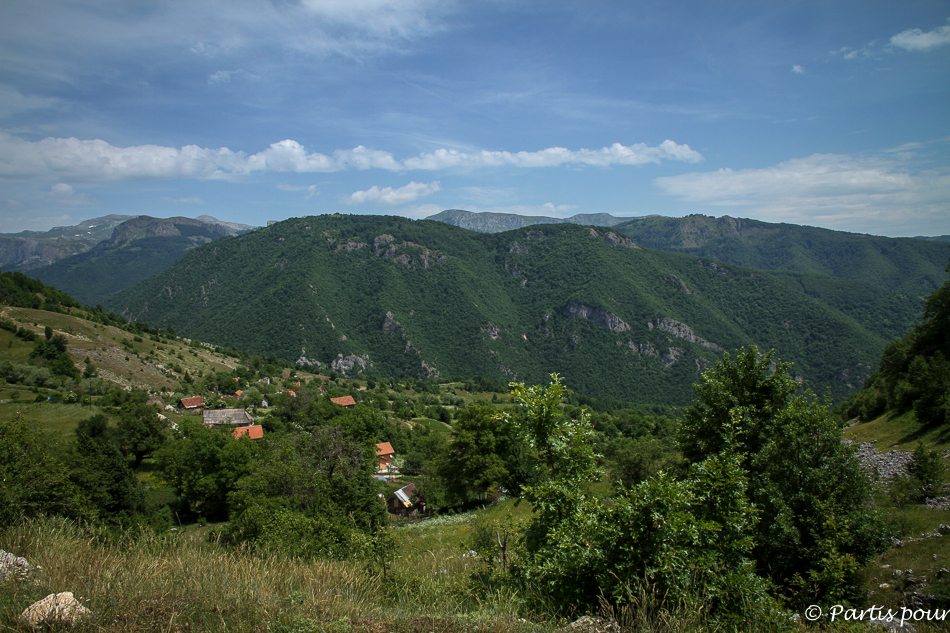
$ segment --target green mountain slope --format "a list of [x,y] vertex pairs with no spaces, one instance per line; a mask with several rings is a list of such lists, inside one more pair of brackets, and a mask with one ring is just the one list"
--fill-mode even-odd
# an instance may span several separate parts
[[767,270],[785,270],[863,281],[875,287],[913,296],[919,300],[918,311],[925,297],[943,282],[943,270],[950,252],[947,243],[920,239],[879,237],[790,224],[772,224],[755,220],[693,215],[683,218],[650,217],[631,220],[613,227],[646,248],[688,253],[746,267]]
[[62,290],[88,305],[100,303],[110,294],[130,286],[169,267],[186,251],[226,235],[236,235],[235,231],[221,224],[180,217],[158,219],[147,216],[140,216],[123,222],[114,228],[111,238],[100,242],[92,249],[29,271],[30,276]]
[[837,309],[794,289],[773,275],[680,254],[643,250],[607,231],[571,225],[550,225],[497,234],[477,234],[437,222],[368,216],[323,216],[288,220],[238,238],[224,238],[185,253],[171,268],[112,297],[106,305],[126,316],[220,344],[354,373],[434,377],[482,375],[497,380],[542,381],[549,372],[561,372],[580,392],[663,404],[684,404],[692,398],[691,385],[725,351],[750,343],[778,350],[781,358],[794,362],[804,383],[822,391],[828,386],[839,399],[857,387],[887,340]]

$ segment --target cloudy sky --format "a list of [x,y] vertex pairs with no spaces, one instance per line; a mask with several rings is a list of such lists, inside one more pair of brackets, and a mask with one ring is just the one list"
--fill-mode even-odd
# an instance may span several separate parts
[[677,1],[621,0],[7,0],[0,4],[0,231],[41,230],[107,214],[204,215],[255,225],[296,216],[337,212],[425,217],[449,208],[566,217],[577,213],[729,215],[890,236],[950,234],[950,4],[944,0]]

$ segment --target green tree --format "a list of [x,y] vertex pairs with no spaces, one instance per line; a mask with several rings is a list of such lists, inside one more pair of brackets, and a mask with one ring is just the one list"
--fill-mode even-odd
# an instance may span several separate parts
[[33,517],[46,514],[80,518],[88,518],[95,515],[95,510],[83,496],[74,482],[70,480],[67,466],[54,456],[46,439],[17,413],[11,421],[0,421],[0,527],[9,526],[22,517]]
[[646,588],[651,603],[640,608],[668,607],[675,603],[722,618],[744,618],[753,610],[770,608],[766,582],[757,576],[751,554],[756,513],[746,495],[747,480],[735,439],[725,438],[722,452],[691,466],[688,477],[678,480],[663,471],[630,488],[621,488],[609,504],[586,493],[586,485],[597,473],[591,426],[584,412],[575,420],[564,418],[558,398],[566,392],[556,374],[547,388],[517,388],[516,398],[524,405],[523,429],[547,454],[541,480],[525,489],[525,497],[535,505],[535,516],[529,526],[521,555],[511,571],[532,593],[537,591],[566,611],[594,608],[603,599],[609,602],[631,600],[640,585]]
[[762,355],[755,346],[741,350],[733,360],[727,353],[719,364],[703,374],[696,388],[697,400],[687,411],[681,429],[680,442],[685,458],[694,463],[735,451],[745,456],[741,464],[748,483],[748,496],[762,517],[752,533],[755,545],[752,551],[759,573],[777,583],[794,601],[841,599],[856,591],[858,568],[885,547],[883,521],[870,507],[870,484],[851,448],[841,442],[843,423],[809,394],[797,396],[798,384],[789,372],[791,365],[775,360],[773,351]]
[[169,440],[170,434],[167,421],[160,419],[153,406],[137,403],[128,403],[122,407],[122,411],[117,425],[119,446],[123,453],[134,458],[134,468],[138,468],[145,457],[151,455],[165,444]]
[[183,511],[215,520],[228,519],[228,495],[233,489],[238,478],[244,474],[251,457],[251,439],[236,440],[228,433],[206,428],[198,421],[184,420],[180,423],[177,436],[156,452],[155,456],[163,476],[177,491]]
[[376,494],[376,487],[372,478],[373,466],[370,452],[334,427],[321,427],[308,432],[290,433],[280,438],[252,463],[246,475],[239,480],[230,499],[235,513],[228,532],[236,540],[298,556],[330,555],[344,557],[355,552],[350,551],[356,534],[371,535],[383,523],[385,511]]
[[548,386],[526,386],[520,383],[512,383],[512,395],[520,407],[515,416],[508,412],[499,415],[500,420],[516,427],[531,449],[537,452],[540,463],[531,483],[523,488],[523,497],[534,505],[535,515],[526,535],[526,545],[530,553],[538,555],[551,547],[550,537],[560,526],[573,521],[586,505],[588,496],[583,485],[598,475],[598,456],[593,449],[593,429],[586,411],[582,411],[578,419],[570,419],[562,412],[562,399],[569,391],[561,382],[560,376],[554,373]]
[[513,492],[519,491],[526,475],[526,467],[530,461],[530,452],[523,438],[510,418],[496,415],[496,409],[488,404],[474,404],[460,412],[453,428],[453,439],[437,469],[452,500],[457,503],[462,503],[475,499],[485,499],[488,491],[504,488]]
[[98,509],[101,518],[122,524],[131,524],[134,517],[145,512],[144,492],[127,461],[116,445],[113,434],[108,427],[108,419],[102,414],[97,414],[80,422],[76,430],[76,445],[77,453],[71,474],[72,479]]
[[927,449],[923,444],[919,444],[914,452],[911,460],[907,465],[907,473],[893,482],[890,491],[892,499],[900,506],[910,503],[919,503],[930,497],[937,496],[941,491],[945,473],[943,461],[938,451]]
[[647,480],[661,471],[670,471],[680,468],[679,457],[674,448],[669,443],[655,437],[649,436],[634,438],[620,436],[607,443],[605,453],[608,471],[611,480],[625,487],[630,487]]

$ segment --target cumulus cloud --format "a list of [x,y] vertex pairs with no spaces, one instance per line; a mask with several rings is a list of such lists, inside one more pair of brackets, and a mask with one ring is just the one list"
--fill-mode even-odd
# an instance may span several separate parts
[[441,149],[405,160],[405,168],[434,170],[455,167],[495,167],[504,166],[527,167],[549,167],[570,164],[583,164],[596,166],[623,165],[639,165],[649,163],[659,163],[665,160],[676,160],[686,162],[702,162],[703,156],[686,145],[681,145],[667,139],[657,147],[651,147],[641,143],[626,147],[619,143],[597,150],[582,149],[574,151],[559,147],[549,148],[534,152],[483,151],[477,152],[462,152],[457,150]]
[[412,181],[408,185],[395,189],[391,187],[380,188],[376,186],[364,191],[357,191],[342,200],[347,204],[359,204],[369,202],[376,202],[380,204],[395,205],[406,204],[441,190],[440,182],[436,181],[431,183],[419,183]]
[[310,153],[299,142],[289,139],[274,143],[263,151],[250,155],[223,147],[215,149],[189,145],[179,148],[151,145],[116,147],[102,140],[82,140],[75,138],[47,138],[32,143],[0,130],[0,178],[55,178],[60,181],[81,182],[128,182],[167,179],[232,179],[253,173],[272,172],[308,173],[376,169],[395,171],[499,167],[538,168],[565,165],[586,165],[604,167],[612,165],[639,165],[673,160],[690,163],[702,162],[703,156],[686,145],[667,140],[655,147],[641,143],[625,146],[619,143],[597,150],[572,150],[556,147],[533,152],[484,151],[474,152],[441,149],[399,161],[389,152],[359,146],[350,150],[338,150],[329,155],[316,152]]
[[914,220],[921,224],[933,224],[937,218],[950,216],[950,170],[920,169],[893,155],[854,157],[846,155],[816,154],[805,158],[791,160],[768,168],[739,170],[723,169],[713,172],[694,172],[677,176],[656,178],[656,184],[666,192],[692,202],[746,209],[760,219],[861,230],[856,227],[891,226],[893,231],[897,222]]
[[909,51],[928,51],[945,45],[950,44],[950,25],[944,25],[932,31],[925,32],[918,28],[906,30],[890,38],[891,44]]
[[797,74],[801,75],[806,73],[805,72],[802,66],[797,64],[792,66],[792,73]]

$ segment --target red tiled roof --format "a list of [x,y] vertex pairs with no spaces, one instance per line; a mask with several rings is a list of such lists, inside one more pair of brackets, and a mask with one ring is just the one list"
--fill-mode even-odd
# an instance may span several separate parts
[[350,406],[355,406],[357,401],[351,396],[345,396],[341,397],[331,398],[331,402],[345,407]]
[[236,439],[246,435],[250,439],[261,439],[263,436],[263,428],[259,425],[253,425],[255,426],[240,427],[233,429],[233,437]]
[[181,404],[183,408],[196,408],[204,406],[203,400],[201,396],[193,396],[195,397],[181,398]]
[[377,456],[380,456],[388,454],[394,454],[394,450],[389,442],[385,442],[376,444],[376,452]]

